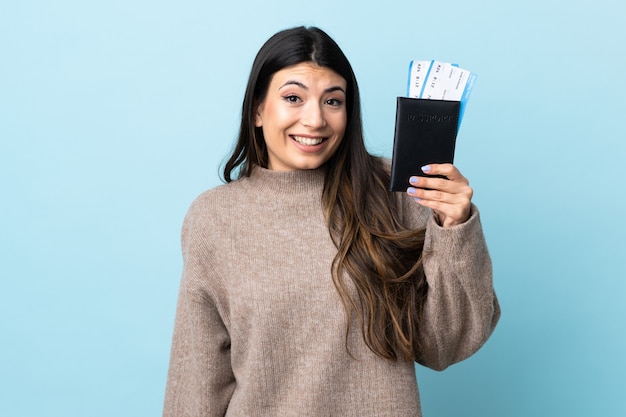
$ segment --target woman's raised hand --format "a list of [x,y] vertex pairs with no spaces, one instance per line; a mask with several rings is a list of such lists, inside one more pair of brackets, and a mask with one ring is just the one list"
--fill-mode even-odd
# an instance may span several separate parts
[[[411,186],[407,189],[407,193],[420,205],[431,208],[436,215],[440,225],[446,227],[462,224],[469,219],[471,202],[473,191],[467,180],[453,164],[431,164],[422,167],[422,171],[429,176],[412,176],[409,181]],[[432,175],[442,175],[447,178],[428,177]]]

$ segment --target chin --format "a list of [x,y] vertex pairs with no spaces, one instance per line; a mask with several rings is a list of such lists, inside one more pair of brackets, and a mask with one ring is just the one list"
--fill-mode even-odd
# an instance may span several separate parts
[[295,165],[296,169],[303,170],[312,170],[317,169],[323,166],[327,161],[328,160],[319,160],[315,161],[304,161],[300,163],[294,164]]

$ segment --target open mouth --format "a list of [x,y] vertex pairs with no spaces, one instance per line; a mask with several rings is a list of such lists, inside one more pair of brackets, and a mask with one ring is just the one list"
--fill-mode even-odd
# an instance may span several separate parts
[[292,135],[291,138],[295,141],[302,145],[309,146],[315,146],[320,144],[325,140],[328,138],[322,137],[313,138],[311,137],[305,137]]

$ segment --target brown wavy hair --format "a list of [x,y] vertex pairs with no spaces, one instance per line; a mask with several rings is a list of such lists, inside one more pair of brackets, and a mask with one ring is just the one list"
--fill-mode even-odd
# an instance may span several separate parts
[[[254,166],[268,167],[268,156],[262,130],[254,125],[254,116],[258,106],[264,100],[273,74],[286,67],[307,62],[332,69],[347,81],[346,101],[347,123],[344,136],[336,152],[324,166],[325,174],[322,201],[330,235],[338,250],[331,268],[333,280],[349,317],[355,313],[361,328],[364,342],[375,354],[388,359],[416,360],[420,359],[419,331],[422,308],[427,292],[421,257],[424,239],[424,230],[412,230],[403,225],[398,214],[398,203],[392,192],[388,192],[389,174],[382,159],[368,153],[364,144],[358,85],[350,63],[337,44],[323,31],[318,28],[297,27],[276,33],[260,49],[254,61],[243,100],[241,123],[237,143],[223,170],[223,179],[227,182],[250,175]],[[350,328],[348,323],[346,341]]]

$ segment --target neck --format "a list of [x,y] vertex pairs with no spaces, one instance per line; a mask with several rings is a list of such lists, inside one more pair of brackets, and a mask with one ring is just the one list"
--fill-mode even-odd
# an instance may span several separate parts
[[272,170],[255,166],[249,178],[251,184],[259,193],[284,194],[294,196],[309,194],[319,196],[324,183],[325,169],[321,168],[311,170],[277,171]]

